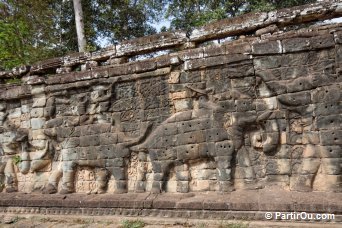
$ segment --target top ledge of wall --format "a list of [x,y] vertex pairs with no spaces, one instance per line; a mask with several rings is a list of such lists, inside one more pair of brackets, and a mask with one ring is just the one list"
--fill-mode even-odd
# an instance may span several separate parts
[[[121,75],[139,73],[154,70],[176,64],[187,59],[196,58],[196,52],[198,58],[207,57],[208,53],[204,56],[203,48],[198,48],[198,45],[207,41],[224,38],[232,36],[240,36],[239,40],[223,42],[223,45],[233,47],[237,44],[244,47],[243,54],[258,54],[250,48],[245,48],[251,43],[262,43],[263,40],[278,40],[295,37],[305,36],[312,37],[312,34],[320,35],[322,30],[332,30],[336,31],[341,30],[341,24],[325,25],[315,25],[308,28],[291,31],[278,31],[287,26],[304,24],[310,22],[326,20],[342,16],[342,2],[333,0],[273,11],[266,13],[251,13],[232,18],[221,20],[196,29],[187,37],[185,31],[166,32],[125,41],[117,45],[110,46],[100,50],[90,53],[86,52],[70,54],[62,57],[53,58],[38,62],[30,66],[21,66],[13,68],[11,71],[0,71],[0,79],[3,84],[5,79],[16,77],[21,78],[27,84],[39,84],[49,82],[48,84],[60,83],[67,80],[61,80],[61,77],[72,77],[70,75],[84,74],[77,80],[86,80],[101,77],[108,77],[115,76],[118,71]],[[137,61],[128,63],[128,59],[135,56],[175,48],[183,50],[176,54],[172,53],[142,61]],[[44,74],[60,74],[57,79],[39,77]],[[338,32],[335,42],[341,42],[341,32]],[[235,53],[231,47],[229,53]],[[75,69],[82,69],[79,73]],[[225,53],[229,48],[225,47]]]

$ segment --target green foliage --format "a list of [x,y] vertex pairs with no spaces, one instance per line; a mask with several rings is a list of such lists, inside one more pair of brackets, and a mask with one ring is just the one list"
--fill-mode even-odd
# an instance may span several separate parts
[[[121,41],[155,33],[157,29],[152,25],[164,16],[172,23],[169,28],[163,26],[162,31],[181,29],[190,31],[195,27],[214,21],[239,15],[247,12],[258,11],[265,11],[309,3],[316,0],[193,0],[82,0],[82,5],[84,17],[85,34],[87,41],[87,51],[93,51],[105,44],[122,42]],[[0,70],[13,68],[14,66],[31,64],[37,61],[52,57],[61,56],[78,50],[73,7],[73,2],[69,0],[0,0]]]
[[222,0],[198,0],[194,1],[190,0],[170,0],[168,6],[165,17],[171,20],[171,29],[184,29],[190,32],[194,27],[201,26],[209,22],[236,16],[247,12],[260,11],[268,11],[281,8],[305,4],[314,2],[317,0],[234,0],[230,1]]
[[9,79],[6,79],[5,82],[7,84],[21,84],[21,82],[22,82],[20,78],[13,78]]
[[22,160],[20,156],[19,155],[15,155],[12,159],[12,161],[13,161],[15,165],[17,165],[22,162]]
[[2,0],[0,4],[0,67],[4,69],[10,69],[15,66],[20,65],[25,65],[32,62],[52,56],[54,52],[53,46],[52,45],[56,43],[56,39],[52,30],[54,21],[51,17],[53,13],[52,9],[48,7],[50,1],[40,0],[27,0],[23,1],[19,0]]
[[122,223],[122,227],[125,228],[141,228],[145,226],[145,223],[143,221],[139,220],[124,220]]

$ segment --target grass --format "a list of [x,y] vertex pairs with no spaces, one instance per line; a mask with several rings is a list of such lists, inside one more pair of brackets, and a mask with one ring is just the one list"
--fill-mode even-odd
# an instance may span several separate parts
[[122,223],[122,227],[125,228],[141,228],[145,226],[145,223],[143,221],[139,220],[124,220]]
[[220,228],[248,228],[249,226],[248,224],[240,222],[235,223],[233,222],[221,222],[221,224],[217,227]]
[[15,155],[12,159],[15,165],[16,165],[22,162],[22,160],[20,156],[19,155]]
[[10,79],[6,79],[5,82],[7,84],[21,84],[22,82],[20,78],[12,78]]

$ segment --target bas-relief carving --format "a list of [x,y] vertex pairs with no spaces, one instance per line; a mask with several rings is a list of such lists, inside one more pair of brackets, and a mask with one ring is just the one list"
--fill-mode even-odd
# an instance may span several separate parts
[[[20,101],[16,104],[2,104],[0,108],[1,134],[1,155],[0,180],[6,192],[18,191],[18,176],[31,175],[38,185],[22,191],[40,190],[44,193],[71,193],[77,190],[95,193],[115,192],[124,193],[130,190],[138,192],[150,191],[156,193],[170,189],[180,192],[216,190],[225,192],[237,189],[257,189],[276,183],[292,190],[311,191],[316,182],[320,182],[318,172],[326,179],[323,189],[327,191],[341,191],[341,147],[330,142],[331,135],[339,134],[329,122],[317,113],[324,112],[324,108],[306,101],[311,95],[305,92],[298,94],[294,93],[278,95],[281,84],[270,84],[264,81],[263,75],[255,77],[248,63],[241,73],[236,65],[233,69],[226,67],[190,72],[178,75],[177,79],[169,80],[161,77],[124,81],[120,78],[85,87],[42,95],[37,95],[29,101]],[[337,102],[340,91],[333,89],[332,95]],[[15,156],[20,156],[20,161],[15,165]],[[107,187],[112,180],[113,187]],[[322,129],[327,134],[318,133]],[[166,187],[173,183],[173,188]],[[193,186],[197,182],[197,188]]]

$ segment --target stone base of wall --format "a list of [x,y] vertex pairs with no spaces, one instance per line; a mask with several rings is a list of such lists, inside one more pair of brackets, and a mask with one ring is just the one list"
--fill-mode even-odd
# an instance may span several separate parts
[[[88,195],[84,194],[61,195],[24,194],[20,193],[8,194],[4,193],[0,194],[0,213],[17,214],[36,214],[69,215],[120,216],[178,218],[205,219],[213,219],[226,220],[233,219],[256,220],[266,220],[265,215],[266,212],[272,212],[274,217],[270,220],[275,220],[275,212],[293,212],[298,213],[302,212],[311,213],[334,214],[335,218],[322,220],[323,221],[306,219],[305,221],[316,222],[323,222],[342,223],[342,193],[316,192],[305,193],[284,191],[277,188],[268,188],[259,190],[241,191],[223,194],[213,192],[180,194],[170,193],[157,194],[143,193],[139,194],[131,193],[121,195],[117,194]],[[299,216],[299,219],[292,219],[295,221],[304,221]]]

